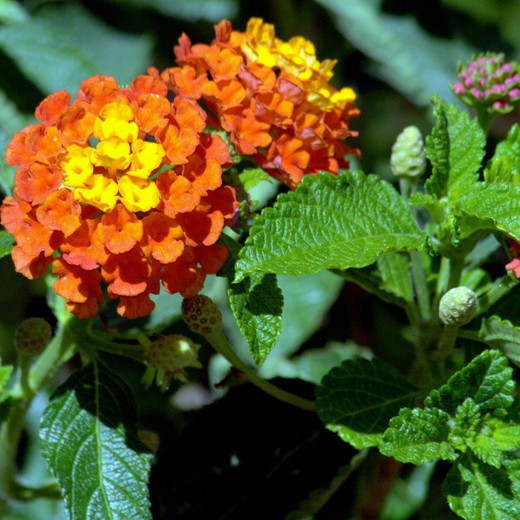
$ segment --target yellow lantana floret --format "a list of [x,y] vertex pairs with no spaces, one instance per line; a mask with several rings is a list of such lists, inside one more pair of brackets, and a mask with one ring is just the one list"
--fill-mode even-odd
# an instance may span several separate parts
[[128,174],[132,176],[138,177],[146,180],[154,170],[160,166],[165,155],[165,152],[161,145],[158,144],[138,139],[132,143],[132,160]]
[[157,206],[160,200],[160,193],[155,183],[137,177],[133,177],[129,175],[125,175],[119,179],[118,185],[120,195],[119,199],[130,212],[146,212]]
[[102,211],[105,212],[112,210],[115,206],[118,200],[117,196],[118,190],[118,185],[112,180],[100,174],[94,174],[89,179],[84,188],[76,188],[74,191],[74,196],[77,201],[84,203],[89,204],[98,208]]
[[93,149],[89,147],[85,148],[75,144],[71,144],[67,149],[67,153],[61,163],[61,167],[63,171],[65,185],[71,187],[78,187],[85,186],[93,172],[92,155]]

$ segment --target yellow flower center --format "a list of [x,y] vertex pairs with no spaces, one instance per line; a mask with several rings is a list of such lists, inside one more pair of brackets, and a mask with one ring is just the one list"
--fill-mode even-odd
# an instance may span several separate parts
[[120,200],[130,212],[146,212],[158,205],[160,198],[159,190],[154,182],[148,180],[151,174],[161,166],[165,151],[159,143],[145,141],[140,135],[139,128],[134,121],[134,115],[131,107],[123,103],[115,102],[106,105],[94,122],[93,137],[98,141],[95,147],[73,144],[69,146],[61,164],[64,176],[64,185],[73,189],[75,199],[80,202],[94,206],[104,212],[111,211]]

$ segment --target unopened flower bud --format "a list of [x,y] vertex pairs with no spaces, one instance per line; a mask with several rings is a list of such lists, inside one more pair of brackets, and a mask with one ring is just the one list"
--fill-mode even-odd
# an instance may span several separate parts
[[506,62],[503,54],[488,53],[474,56],[473,60],[468,64],[459,66],[457,77],[459,81],[451,85],[452,90],[463,103],[477,110],[483,110],[490,114],[502,114],[510,112],[520,101],[520,66],[515,62]]
[[15,333],[15,343],[19,351],[31,356],[35,356],[41,354],[45,349],[52,337],[52,329],[50,325],[44,318],[34,317],[23,320],[16,330]]
[[205,335],[212,333],[220,327],[222,320],[222,315],[220,310],[216,304],[208,297],[204,295],[197,295],[195,297],[183,300],[182,307],[182,317],[191,330],[200,334]]
[[469,288],[461,286],[452,289],[444,294],[440,301],[439,308],[439,318],[446,326],[459,326],[468,323],[474,315],[477,309],[477,298],[474,292]]
[[391,161],[391,167],[393,174],[397,177],[417,178],[425,172],[426,164],[422,134],[418,128],[414,126],[408,126],[398,136],[392,148]]
[[145,356],[145,361],[147,368],[142,380],[143,384],[148,387],[152,383],[155,377],[157,385],[164,391],[168,388],[172,377],[176,378],[182,381],[186,381],[186,373],[185,369],[189,367],[201,368],[202,366],[198,359],[198,352],[200,345],[196,344],[186,337],[181,335],[176,334],[161,337],[150,344],[147,348],[147,352]]

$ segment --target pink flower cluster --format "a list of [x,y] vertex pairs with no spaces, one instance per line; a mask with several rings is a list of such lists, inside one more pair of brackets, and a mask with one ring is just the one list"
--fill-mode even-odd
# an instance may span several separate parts
[[464,66],[459,66],[457,77],[460,80],[451,86],[454,93],[467,105],[478,110],[484,109],[490,113],[504,114],[513,110],[515,105],[520,99],[520,68],[516,62],[505,62],[503,54],[488,53],[484,55],[478,55],[468,64]]

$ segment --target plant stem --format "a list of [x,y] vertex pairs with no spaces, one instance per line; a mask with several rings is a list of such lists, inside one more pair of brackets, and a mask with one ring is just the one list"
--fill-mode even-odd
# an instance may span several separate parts
[[220,354],[225,358],[236,368],[245,374],[248,380],[263,391],[279,400],[303,409],[311,411],[316,411],[316,407],[314,402],[283,390],[263,379],[238,356],[234,351],[228,341],[221,328],[218,328],[204,336],[215,349]]
[[36,393],[40,390],[47,380],[71,354],[74,344],[70,331],[71,320],[61,323],[55,336],[35,363],[29,373],[25,373],[26,367],[18,367],[18,381],[11,393],[11,408],[9,416],[0,429],[0,449],[2,453],[0,460],[0,516],[6,510],[8,499],[17,497],[19,487],[14,481],[16,470],[16,457],[18,450],[18,446],[25,422],[27,412]]
[[421,316],[424,320],[429,322],[431,319],[431,310],[429,294],[425,272],[421,252],[414,251],[410,253],[411,260],[412,276],[416,298],[417,300]]

